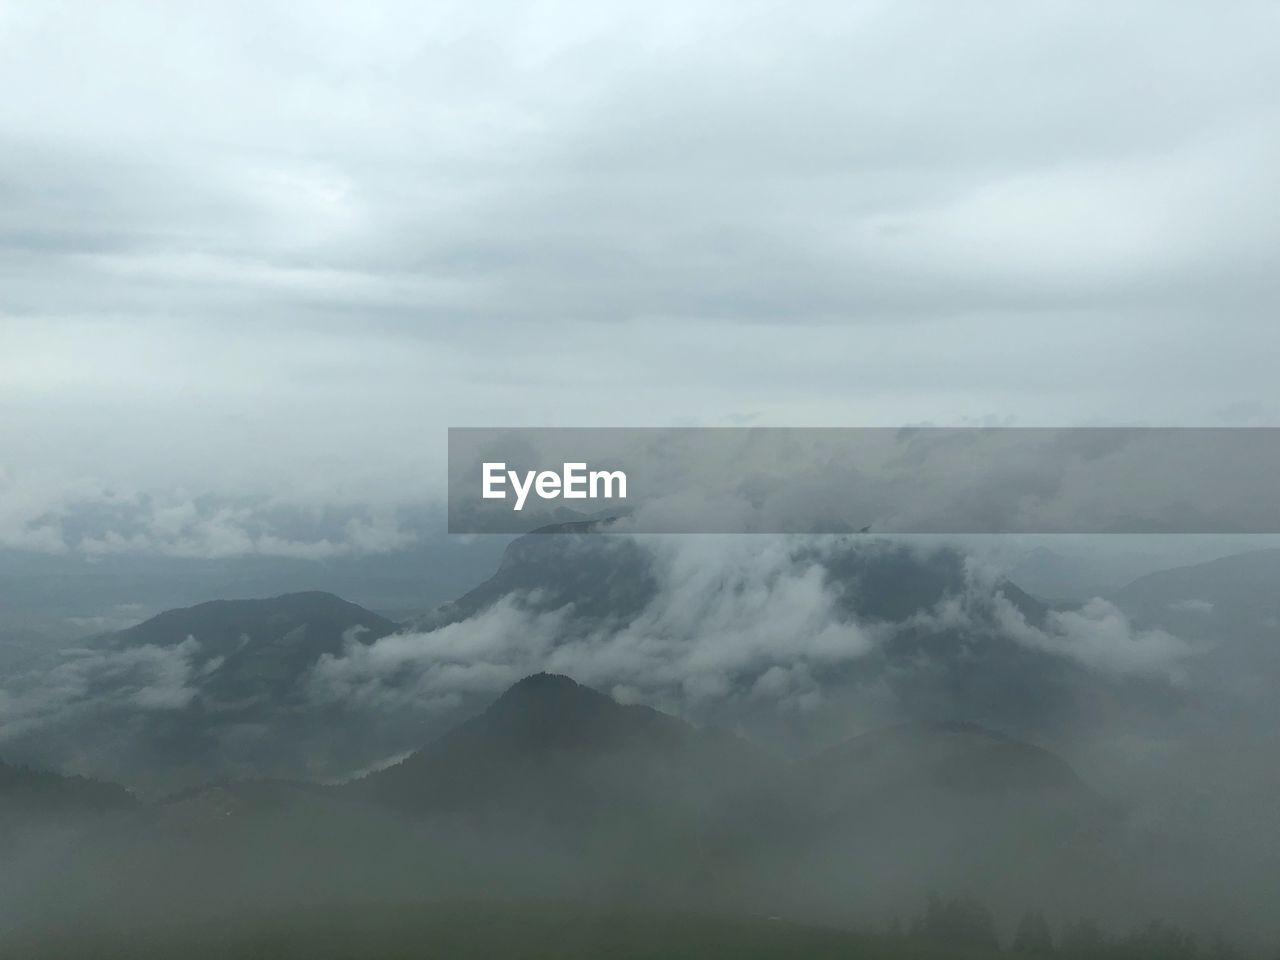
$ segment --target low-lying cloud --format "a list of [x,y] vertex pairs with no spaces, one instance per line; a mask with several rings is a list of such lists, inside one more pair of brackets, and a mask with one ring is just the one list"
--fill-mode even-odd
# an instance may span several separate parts
[[1093,598],[1077,609],[1051,611],[1043,628],[1034,626],[1007,600],[1000,597],[996,606],[999,623],[1013,639],[1029,647],[1072,660],[1102,673],[1181,682],[1185,680],[1184,666],[1196,651],[1192,645],[1161,628],[1139,628],[1115,605],[1101,598]]
[[20,480],[0,470],[0,547],[97,557],[120,555],[220,559],[252,555],[317,560],[356,554],[382,553],[405,548],[417,542],[422,526],[423,506],[380,507],[362,503],[308,502],[305,497],[192,495],[179,489],[162,494],[120,490],[94,483],[46,484],[28,476]]
[[[219,659],[203,657],[197,639],[125,648],[97,645],[67,652],[55,666],[8,678],[0,687],[0,741],[62,736],[89,726],[147,730],[164,715],[191,719],[191,733],[252,772],[254,751],[272,737],[273,762],[303,762],[317,776],[332,777],[421,742],[424,728],[442,729],[524,676],[541,671],[566,674],[625,703],[642,703],[699,721],[766,729],[771,724],[846,730],[854,713],[860,726],[916,716],[978,715],[999,725],[1001,704],[987,695],[991,682],[970,687],[973,665],[994,670],[1002,697],[1010,683],[1053,684],[1061,668],[1092,675],[1104,684],[1143,681],[1184,684],[1197,649],[1165,630],[1141,627],[1104,599],[1029,615],[991,570],[933,545],[902,546],[864,537],[548,537],[567,549],[563,564],[616,564],[629,585],[652,585],[634,607],[611,601],[593,608],[591,590],[558,594],[554,575],[545,588],[510,590],[468,616],[435,627],[403,630],[370,643],[349,634],[339,654],[325,653],[285,684],[287,702],[263,702],[226,683]],[[945,573],[943,591],[896,613],[868,613],[879,600],[860,579],[866,569],[887,570],[889,579],[872,590],[913,590]],[[330,757],[326,752],[333,716],[348,717],[351,743]],[[1020,666],[1007,650],[1021,649],[1045,659]],[[315,723],[293,723],[313,707]],[[112,748],[126,755],[132,747],[123,741]],[[304,761],[298,737],[308,739]],[[625,567],[640,556],[642,568]]]
[[623,699],[693,704],[750,691],[792,708],[812,704],[816,688],[811,676],[824,668],[859,659],[874,648],[873,630],[840,614],[838,600],[817,558],[798,559],[793,539],[776,538],[733,541],[700,538],[666,543],[648,541],[658,588],[655,596],[633,620],[581,622],[571,604],[550,611],[538,608],[538,596],[507,596],[472,618],[430,631],[396,634],[367,646],[352,644],[342,656],[321,658],[311,683],[320,698],[405,704],[452,704],[459,693],[492,692],[525,674],[545,670],[569,674],[582,682],[618,691]]
[[1182,679],[1181,665],[1195,650],[1164,630],[1138,628],[1112,604],[1097,598],[1078,609],[1049,611],[1043,623],[1034,625],[1001,591],[1000,583],[976,563],[967,565],[963,587],[898,623],[860,619],[847,608],[825,564],[837,550],[856,549],[848,539],[777,537],[634,537],[650,559],[657,590],[636,616],[626,619],[582,617],[571,603],[551,609],[538,593],[510,593],[472,617],[436,629],[395,634],[369,645],[351,644],[342,655],[321,657],[310,680],[312,695],[322,700],[401,709],[453,707],[469,694],[494,693],[521,676],[543,670],[567,674],[629,702],[643,702],[685,712],[723,701],[765,701],[782,711],[811,710],[822,702],[824,683],[850,665],[880,651],[901,630],[955,631],[956,638],[993,630],[1024,647],[1081,666],[1106,678]]
[[122,649],[79,649],[64,652],[62,662],[48,670],[33,672],[8,680],[0,689],[0,743],[45,725],[104,710],[149,711],[172,711],[187,707],[199,693],[195,682],[201,674],[212,673],[221,664],[218,658],[199,663],[200,644],[191,636],[179,643],[165,646],[144,645]]

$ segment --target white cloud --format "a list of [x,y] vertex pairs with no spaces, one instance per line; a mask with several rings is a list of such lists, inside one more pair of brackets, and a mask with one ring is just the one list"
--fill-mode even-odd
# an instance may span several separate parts
[[1107,677],[1132,676],[1179,682],[1194,648],[1164,630],[1136,628],[1115,606],[1097,598],[1077,609],[1049,611],[1042,626],[1032,625],[1000,590],[1000,581],[991,571],[971,562],[959,589],[898,623],[860,622],[841,603],[823,565],[837,551],[859,548],[847,539],[728,536],[634,538],[651,559],[656,593],[631,620],[583,618],[571,605],[547,610],[544,596],[511,594],[469,619],[429,631],[396,634],[366,645],[352,643],[340,656],[324,656],[309,679],[314,697],[377,708],[451,709],[469,695],[496,694],[518,678],[541,670],[563,673],[627,702],[641,702],[688,714],[731,702],[772,704],[780,711],[812,711],[823,703],[825,689],[848,667],[878,652],[902,630],[976,641],[1001,634],[1040,652],[1071,661]]
[[0,741],[9,739],[52,723],[114,709],[153,711],[179,710],[189,705],[196,695],[198,642],[191,636],[180,643],[168,646],[145,645],[120,649],[100,648],[64,651],[63,661],[52,669],[9,678],[0,689]]
[[321,560],[351,554],[380,553],[405,548],[416,542],[421,531],[396,508],[359,503],[311,502],[291,491],[286,495],[221,498],[209,495],[195,496],[180,488],[162,492],[124,491],[89,481],[62,484],[39,476],[0,475],[0,546],[54,553],[73,550],[90,557],[138,554],[193,558],[220,558],[253,555]]
[[1078,609],[1049,611],[1045,628],[1034,627],[1006,598],[998,597],[996,607],[998,620],[1012,638],[1030,647],[1070,659],[1094,670],[1115,675],[1145,677],[1179,682],[1185,679],[1185,662],[1197,652],[1190,644],[1160,628],[1139,629],[1114,605],[1100,598],[1090,600]]
[[605,689],[617,688],[626,699],[657,702],[675,698],[687,705],[722,699],[755,684],[755,693],[801,709],[812,706],[817,687],[807,672],[858,660],[874,648],[868,632],[841,614],[818,560],[796,560],[796,542],[778,538],[679,539],[652,542],[658,588],[652,602],[628,623],[575,620],[572,606],[549,611],[538,609],[536,596],[510,595],[468,620],[423,633],[398,633],[368,645],[350,644],[341,657],[322,657],[311,678],[313,693],[321,699],[373,704],[453,706],[455,694],[495,693],[522,676],[543,670],[569,674],[579,681]]

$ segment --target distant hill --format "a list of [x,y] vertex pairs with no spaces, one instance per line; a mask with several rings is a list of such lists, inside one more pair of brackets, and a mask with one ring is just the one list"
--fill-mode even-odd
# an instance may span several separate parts
[[199,645],[192,656],[198,697],[194,707],[247,718],[268,716],[290,707],[298,698],[299,682],[324,654],[340,654],[346,641],[370,643],[395,631],[397,623],[327,592],[301,592],[265,599],[217,600],[165,612],[131,628],[103,636],[99,642],[118,651],[150,646],[172,648],[192,639]]
[[[1067,721],[1078,707],[1077,686],[1093,682],[1074,662],[1014,641],[993,615],[997,596],[1007,600],[1030,624],[1042,624],[1050,608],[1009,580],[974,585],[962,554],[952,549],[920,549],[888,540],[856,536],[810,548],[797,545],[794,562],[821,567],[840,614],[851,623],[893,627],[867,656],[840,665],[820,678],[827,687],[882,685],[890,688],[905,716],[929,719],[965,717],[1033,733]],[[562,627],[564,641],[617,629],[641,616],[661,595],[662,586],[653,551],[631,537],[610,535],[607,522],[562,525],[520,536],[509,545],[496,574],[454,602],[443,606],[415,626],[430,629],[466,620],[506,598],[519,597],[523,606],[535,611],[572,610]],[[934,617],[949,602],[963,618]]]
[[908,723],[867,733],[827,749],[802,764],[813,796],[829,812],[847,811],[879,798],[891,797],[895,803],[901,802],[904,793],[935,792],[988,799],[1000,795],[1054,795],[1086,806],[1097,801],[1072,769],[1052,752],[968,722]]
[[1181,635],[1215,641],[1270,638],[1280,642],[1280,550],[1270,549],[1238,554],[1206,562],[1156,572],[1137,579],[1115,592],[1110,599],[1133,617],[1174,630]]
[[702,730],[645,706],[625,706],[562,675],[538,674],[517,682],[483,712],[398,763],[349,785],[352,794],[419,816],[449,814],[521,830],[531,826],[581,838],[594,831],[620,829],[624,823],[696,828],[731,791],[752,788],[773,762],[747,742],[727,734]]
[[852,903],[870,912],[918,902],[930,888],[980,890],[1016,904],[1026,885],[1045,881],[1104,884],[1107,879],[1106,841],[1115,825],[1110,812],[1060,759],[1045,750],[972,724],[911,724],[873,731],[805,760],[789,761],[764,753],[732,735],[699,728],[647,707],[624,705],[561,675],[537,674],[516,683],[484,710],[395,765],[335,788],[284,782],[228,781],[187,790],[151,807],[147,831],[97,848],[94,875],[129,879],[109,895],[55,876],[50,882],[58,900],[114,918],[117,910],[199,912],[212,903],[274,909],[308,903],[405,902],[420,898],[572,900],[734,911],[815,919],[844,916]]
[[104,636],[102,642],[113,648],[125,649],[143,646],[173,647],[193,638],[199,646],[197,664],[209,673],[201,683],[203,695],[235,700],[251,697],[281,697],[322,654],[339,654],[347,638],[368,644],[396,630],[396,623],[327,592],[301,592],[265,599],[216,600],[185,608],[166,611],[138,625]]
[[1106,594],[1130,578],[1114,568],[1121,564],[1100,563],[1097,558],[1066,555],[1042,546],[1033,549],[1019,559],[1009,572],[1010,579],[1037,596],[1051,600],[1068,600],[1081,601]]
[[116,552],[107,560],[75,549],[60,554],[0,548],[0,596],[5,597],[5,628],[27,627],[71,642],[89,631],[112,628],[77,626],[102,617],[132,616],[135,623],[149,612],[186,607],[212,597],[265,597],[318,589],[353,599],[365,607],[395,617],[390,611],[427,609],[461,594],[489,574],[502,552],[502,539],[481,537],[462,542],[437,531],[440,524],[426,516],[412,520],[417,540],[405,549],[371,553],[355,552],[315,560],[262,554],[214,558]]
[[1275,716],[1276,692],[1280,687],[1280,549],[1258,550],[1149,574],[1129,583],[1110,598],[1134,620],[1167,630],[1193,652],[1181,662],[1186,687],[1195,693],[1198,708],[1150,725],[1152,737],[1164,738],[1174,747],[1144,786],[1153,808],[1176,811],[1180,797],[1200,794],[1200,822],[1213,823],[1221,845],[1231,844],[1231,861],[1242,862],[1266,852],[1272,863],[1280,862],[1280,819],[1274,815],[1275,797],[1280,795],[1280,766],[1274,762],[1280,742]]
[[807,926],[774,917],[651,911],[635,905],[436,901],[249,912],[216,922],[187,922],[133,927],[72,925],[16,940],[14,955],[34,960],[63,960],[68,957],[92,957],[110,960],[214,960],[269,956],[275,960],[395,960],[424,956],[458,960],[651,960],[856,960],[865,956],[888,960],[975,960],[972,950],[887,938],[835,928]]
[[55,863],[47,843],[50,836],[62,837],[60,846],[71,839],[110,830],[124,823],[134,825],[142,823],[144,808],[134,796],[118,785],[77,776],[67,776],[0,761],[0,900],[16,879],[11,872],[24,870],[24,861],[33,854],[41,863],[41,869],[47,869]]
[[[333,779],[399,754],[481,707],[488,688],[447,690],[428,707],[415,699],[422,672],[435,670],[410,643],[390,658],[363,664],[357,656],[339,669],[333,693],[315,678],[322,656],[341,656],[349,645],[370,644],[402,628],[391,620],[326,592],[289,593],[272,599],[217,600],[156,615],[135,627],[94,637],[86,655],[65,665],[78,679],[74,701],[18,756],[77,761],[78,767],[156,792],[227,778]],[[848,729],[863,703],[876,702],[876,720],[971,720],[1032,739],[1075,727],[1082,714],[1099,703],[1135,702],[1138,680],[1101,675],[1049,646],[1016,639],[1001,616],[1011,608],[1031,626],[1044,625],[1050,607],[1006,580],[975,577],[964,555],[950,549],[922,549],[868,536],[825,540],[816,547],[797,541],[784,561],[795,569],[821,571],[823,616],[833,616],[875,639],[853,655],[814,658],[803,666],[834,711],[835,729]],[[559,611],[549,645],[597,642],[657,611],[673,591],[661,554],[642,540],[609,534],[606,520],[525,535],[512,541],[491,578],[411,626],[424,631],[464,622],[508,598],[532,612]],[[781,749],[814,742],[814,728],[828,716],[800,712],[781,717],[768,696],[723,696],[697,714],[698,721],[750,732]],[[341,669],[351,665],[356,679],[349,690]],[[730,581],[716,602],[732,603]],[[759,676],[741,676],[744,692]]]
[[341,654],[347,644],[371,643],[397,629],[393,621],[326,592],[303,592],[262,599],[217,600],[162,613],[128,629],[99,635],[66,652],[52,672],[73,693],[49,722],[34,725],[11,740],[12,755],[54,764],[66,764],[155,794],[226,777],[309,777],[344,772],[368,762],[365,730],[354,726],[341,708],[316,704],[310,695],[306,681],[321,656]]
[[[651,554],[629,536],[611,536],[607,520],[545,527],[512,540],[493,576],[423,621],[425,627],[466,619],[513,593],[536,594],[538,606],[552,610],[571,602],[582,618],[605,616],[625,621],[639,613],[654,597],[659,586],[653,570]],[[964,555],[946,548],[927,552],[886,540],[860,538],[837,550],[801,550],[798,558],[826,566],[848,612],[863,619],[893,621],[905,619],[951,594],[962,593],[966,585]],[[1041,616],[1048,607],[1007,580],[998,585],[1020,609],[1033,618]]]
[[37,816],[41,817],[109,813],[115,813],[140,809],[140,803],[122,786],[78,776],[66,776],[22,766],[0,762],[0,821],[13,817]]
[[647,552],[631,538],[610,536],[608,520],[552,525],[515,538],[506,548],[496,573],[460,597],[420,620],[417,626],[426,629],[467,619],[512,594],[537,591],[545,608],[554,609],[572,601],[583,618],[611,617],[625,621],[637,615],[651,601],[658,587]]
[[345,794],[429,823],[454,822],[482,837],[486,857],[510,847],[526,858],[606,854],[612,871],[653,870],[653,858],[665,858],[657,889],[703,885],[745,896],[781,897],[775,877],[788,876],[799,901],[813,903],[848,894],[853,877],[834,878],[853,863],[877,864],[882,873],[855,871],[859,883],[880,884],[886,897],[924,889],[923,878],[948,876],[960,883],[970,862],[981,862],[994,884],[1026,870],[1025,858],[1035,857],[1041,871],[1062,866],[1060,852],[1075,845],[1080,862],[1091,864],[1097,835],[1115,825],[1109,811],[1062,760],[1047,751],[972,724],[913,724],[875,731],[796,763],[772,757],[731,736],[705,731],[645,707],[624,706],[563,676],[541,674],[518,682],[482,713],[398,764],[344,787]]

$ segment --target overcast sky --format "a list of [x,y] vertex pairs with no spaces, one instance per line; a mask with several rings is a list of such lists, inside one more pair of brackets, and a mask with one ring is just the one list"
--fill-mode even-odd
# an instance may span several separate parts
[[1272,3],[475,3],[0,3],[0,486],[0,544],[58,548],[72,517],[102,506],[151,532],[128,541],[141,550],[201,541],[193,522],[245,527],[262,505],[351,506],[364,519],[346,531],[364,549],[401,542],[386,512],[440,492],[447,425],[896,425],[908,422],[1251,424],[1280,425],[1280,290],[1280,8]]

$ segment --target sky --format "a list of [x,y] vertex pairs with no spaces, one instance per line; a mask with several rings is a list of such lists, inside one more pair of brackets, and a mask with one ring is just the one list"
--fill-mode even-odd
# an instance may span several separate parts
[[[1272,3],[522,3],[0,3],[0,243],[0,547],[184,553],[304,552],[317,541],[360,552],[403,546],[405,515],[443,492],[446,427],[614,425],[1278,425],[1280,193],[1280,10]],[[328,530],[294,535],[300,517],[321,518]]]

